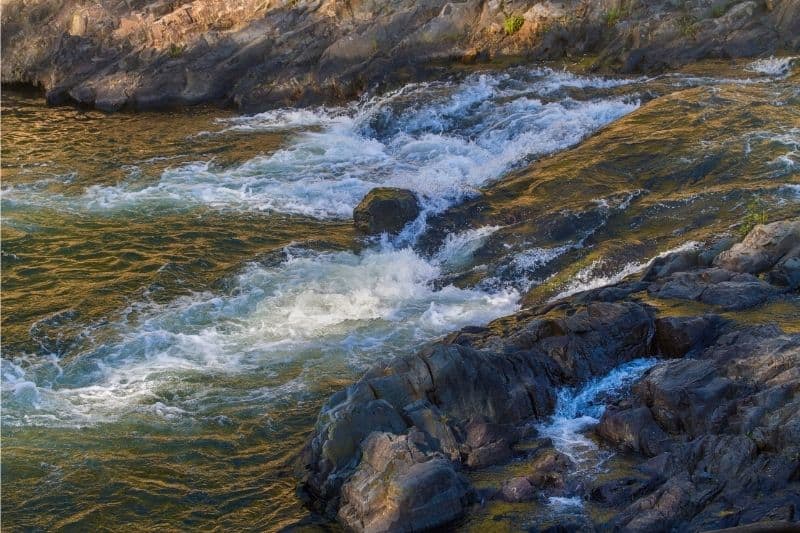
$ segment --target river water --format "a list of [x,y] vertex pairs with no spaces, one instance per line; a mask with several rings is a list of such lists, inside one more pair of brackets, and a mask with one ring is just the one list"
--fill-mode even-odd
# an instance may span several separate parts
[[[4,91],[2,106],[2,352],[3,497],[5,526],[12,530],[277,530],[308,515],[294,494],[293,462],[326,396],[354,381],[374,360],[404,353],[461,326],[482,324],[518,309],[525,292],[538,283],[535,271],[577,245],[571,240],[508,255],[520,274],[454,282],[461,273],[480,270],[480,249],[502,228],[492,225],[452,232],[432,251],[416,245],[430,219],[540,158],[554,157],[663,94],[689,87],[735,86],[759,93],[775,117],[734,132],[757,172],[734,184],[792,211],[800,198],[800,95],[790,77],[791,59],[738,64],[722,73],[621,79],[582,76],[542,67],[458,74],[445,81],[414,84],[342,107],[279,110],[243,117],[215,109],[195,109],[179,113],[110,115],[68,108],[44,108],[38,95]],[[413,189],[422,197],[423,215],[396,237],[361,241],[351,231],[351,211],[368,190],[381,184]],[[651,255],[606,261],[603,273],[577,264],[555,292],[563,294],[609,282],[643,267]],[[702,237],[737,215],[697,227],[691,237]],[[671,221],[662,209],[649,216]]]

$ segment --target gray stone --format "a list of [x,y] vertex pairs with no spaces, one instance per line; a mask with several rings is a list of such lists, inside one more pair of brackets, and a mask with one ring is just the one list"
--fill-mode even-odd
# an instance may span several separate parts
[[533,500],[536,496],[537,491],[528,479],[524,477],[516,477],[506,481],[501,488],[501,494],[503,499],[508,502],[520,502]]
[[730,271],[758,274],[767,270],[780,261],[782,257],[794,248],[800,246],[800,219],[773,222],[765,225],[759,225],[749,232],[745,239],[728,250],[721,253],[714,261],[715,265]]
[[432,456],[423,453],[416,442],[414,433],[400,436],[375,432],[364,442],[362,459],[356,471],[342,487],[341,507],[338,514],[340,521],[349,528],[366,533],[391,531],[406,532],[425,530],[444,525],[461,516],[469,502],[470,490],[467,481],[456,472],[451,462],[442,457]]

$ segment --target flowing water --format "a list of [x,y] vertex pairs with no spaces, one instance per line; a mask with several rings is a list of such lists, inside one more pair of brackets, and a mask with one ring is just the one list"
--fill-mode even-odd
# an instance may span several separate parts
[[[539,68],[457,74],[445,81],[414,84],[339,108],[285,109],[245,117],[214,109],[199,109],[173,114],[105,114],[68,108],[46,109],[34,95],[3,93],[2,200],[2,403],[4,520],[8,529],[277,530],[307,515],[294,494],[293,460],[311,430],[318,409],[328,395],[354,381],[374,360],[404,353],[459,327],[484,323],[518,309],[526,291],[554,273],[546,270],[567,260],[563,282],[549,296],[610,282],[643,267],[651,256],[690,240],[681,232],[651,249],[641,246],[635,226],[606,215],[599,223],[617,242],[635,250],[625,256],[596,258],[609,247],[571,234],[544,244],[513,241],[491,248],[511,231],[501,222],[448,232],[433,249],[417,245],[431,220],[540,158],[558,159],[560,154],[640,108],[654,97],[690,87],[736,87],[747,98],[760,98],[774,118],[742,125],[736,148],[756,171],[723,191],[758,188],[779,210],[797,212],[800,156],[800,98],[789,60],[771,60],[714,73],[613,80]],[[381,184],[413,189],[422,197],[423,214],[395,238],[361,240],[351,232],[351,211],[368,190]],[[570,211],[575,195],[609,213],[626,211],[637,196],[620,182],[616,204],[598,199],[590,180],[548,198],[551,209]],[[680,224],[667,205],[630,206],[637,217],[674,229]],[[696,226],[690,236],[698,239],[735,222],[736,212]],[[495,272],[485,266],[488,248],[503,267]],[[672,191],[674,205],[692,204],[682,191]],[[663,167],[678,166],[683,155],[666,156]],[[635,235],[627,241],[617,237],[628,228]],[[640,124],[643,135],[659,124]]]

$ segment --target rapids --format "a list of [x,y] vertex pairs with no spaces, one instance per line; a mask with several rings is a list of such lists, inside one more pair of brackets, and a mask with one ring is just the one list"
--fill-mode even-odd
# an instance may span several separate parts
[[[800,94],[789,79],[794,59],[781,58],[655,78],[607,79],[542,67],[459,73],[444,81],[412,84],[338,108],[282,109],[245,117],[202,108],[178,113],[111,115],[65,108],[44,109],[29,94],[3,93],[2,275],[3,292],[2,375],[3,482],[6,525],[14,529],[279,529],[308,515],[294,494],[292,463],[327,395],[356,379],[374,360],[408,352],[459,327],[483,324],[521,308],[530,289],[550,288],[544,299],[559,298],[640,272],[655,255],[693,243],[737,222],[735,213],[699,215],[691,232],[683,232],[677,206],[697,201],[677,188],[645,208],[636,203],[642,194],[621,183],[612,196],[597,195],[595,176],[560,185],[565,194],[547,196],[548,212],[573,213],[576,197],[599,213],[586,228],[529,240],[510,219],[442,228],[433,222],[541,160],[555,161],[590,137],[601,143],[610,126],[663,95],[691,88],[747,87],[745,98],[761,98],[784,118],[743,122],[736,145],[708,146],[701,137],[689,139],[695,150],[730,150],[759,169],[729,186],[748,194],[761,185],[780,209],[797,211],[800,156]],[[603,453],[581,433],[602,409],[600,392],[621,390],[648,362],[639,362],[569,397],[566,390],[554,419],[541,427],[568,454],[592,453],[583,468],[591,470]],[[357,240],[350,226],[351,211],[368,190],[381,184],[412,189],[422,198],[423,214],[396,238]],[[636,229],[652,221],[674,238],[644,245]],[[683,163],[683,155],[660,154],[664,179]],[[642,137],[661,126],[653,122],[636,124]],[[608,230],[623,253],[596,238]],[[677,100],[662,118],[671,121],[685,103]],[[617,218],[630,210],[638,219],[621,224]],[[550,503],[574,508],[574,499]]]

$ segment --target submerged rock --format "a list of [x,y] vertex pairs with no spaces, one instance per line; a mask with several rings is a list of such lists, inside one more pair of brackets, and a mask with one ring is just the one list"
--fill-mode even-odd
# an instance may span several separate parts
[[356,229],[361,233],[371,235],[386,232],[392,234],[399,233],[406,224],[416,219],[420,212],[420,206],[415,194],[408,190],[398,188],[380,187],[371,190],[362,200],[354,210],[353,218]]

